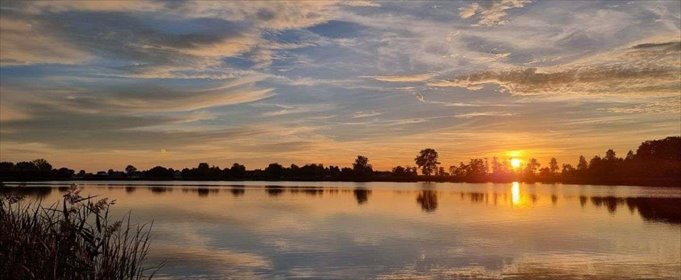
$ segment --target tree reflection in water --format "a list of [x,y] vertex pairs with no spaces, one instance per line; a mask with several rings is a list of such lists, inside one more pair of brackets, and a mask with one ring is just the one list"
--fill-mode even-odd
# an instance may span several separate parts
[[438,205],[437,196],[437,192],[433,190],[422,190],[417,197],[417,203],[419,203],[423,211],[428,212],[433,212],[437,209]]
[[266,191],[269,196],[274,197],[281,195],[284,191],[284,188],[281,186],[268,185],[267,187],[266,185]]
[[149,187],[149,189],[152,193],[157,194],[161,194],[167,192],[172,191],[172,189],[168,187],[158,186],[152,186],[154,187]]
[[632,214],[636,209],[644,220],[651,221],[677,224],[681,224],[681,198],[664,198],[642,197],[630,197],[624,198],[609,196],[604,197],[592,196],[590,199],[593,205],[598,208],[605,206],[610,214],[615,214],[618,207],[626,204]]
[[[631,213],[638,212],[641,218],[646,221],[676,224],[681,224],[681,198],[675,197],[626,197],[604,196],[587,196],[582,194],[577,197],[580,207],[585,208],[589,202],[597,209],[605,208],[612,216],[625,204]],[[343,188],[296,187],[271,186],[263,186],[269,197],[282,196],[287,190],[291,195],[306,194],[299,197],[319,197],[325,193],[334,194],[353,195],[358,205],[367,205],[372,192],[371,188],[357,187],[353,189]],[[476,204],[492,204],[497,205],[497,200],[512,204],[514,199],[519,201],[526,197],[533,201],[541,200],[540,194],[529,194],[523,195],[516,193],[454,192],[450,194],[460,196],[461,200],[466,200]],[[31,186],[19,185],[0,188],[0,193],[14,193],[24,196],[31,197],[38,200],[47,198],[54,191],[61,191],[66,188],[62,185],[48,186]],[[435,212],[438,207],[438,192],[433,189],[423,189],[417,192],[416,201],[424,212]],[[137,186],[125,185],[124,191],[130,195],[137,189],[146,189],[156,196],[173,191],[173,187],[163,186]],[[218,194],[221,189],[217,187],[184,187],[181,192],[190,193],[197,193],[199,197],[206,197]],[[229,190],[233,197],[244,196],[246,187],[242,185],[229,185]],[[550,194],[550,202],[555,205],[559,199],[558,195]],[[396,191],[398,193],[412,193],[414,192]],[[572,198],[566,197],[569,202]]]
[[361,205],[367,203],[368,199],[369,194],[370,196],[371,191],[364,188],[355,188],[353,191],[355,197],[358,205]]
[[245,194],[245,187],[243,186],[233,186],[230,190],[231,194],[235,197],[241,196]]

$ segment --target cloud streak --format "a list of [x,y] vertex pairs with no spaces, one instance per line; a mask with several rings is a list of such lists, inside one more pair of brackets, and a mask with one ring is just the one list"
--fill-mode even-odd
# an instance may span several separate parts
[[494,25],[503,24],[506,22],[507,10],[517,8],[521,8],[532,1],[526,0],[495,0],[493,1],[487,1],[475,2],[463,7],[459,8],[459,16],[464,19],[478,17],[478,25]]
[[623,95],[636,95],[673,96],[677,94],[681,84],[678,78],[678,74],[681,69],[677,58],[681,55],[681,42],[673,41],[660,43],[644,43],[610,53],[585,59],[586,62],[577,62],[571,65],[542,69],[532,68],[498,71],[487,71],[457,77],[453,80],[428,82],[428,86],[439,87],[459,87],[471,90],[480,90],[486,85],[496,85],[515,95],[608,95],[612,96]]
[[2,33],[2,40],[0,40],[0,47],[3,51],[0,54],[0,65],[4,66],[11,65],[42,64],[78,64],[86,62],[93,57],[86,52],[80,50],[73,45],[47,33],[42,32],[41,27],[30,21],[3,17],[0,21],[0,33]]
[[432,74],[416,74],[412,75],[403,75],[381,76],[366,76],[362,78],[367,78],[374,79],[378,81],[387,82],[422,82],[428,80],[432,77]]

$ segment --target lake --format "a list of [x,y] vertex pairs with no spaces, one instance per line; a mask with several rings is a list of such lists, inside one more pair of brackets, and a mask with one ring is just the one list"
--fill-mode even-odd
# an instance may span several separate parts
[[[397,183],[297,182],[120,182],[75,182],[84,188],[81,193],[116,199],[113,216],[120,217],[131,211],[134,221],[153,223],[150,263],[167,262],[158,274],[158,279],[291,279],[302,278],[325,279],[534,279],[681,279],[681,188],[531,184]],[[30,198],[50,203],[59,200],[67,189],[65,182],[31,183],[22,191]]]

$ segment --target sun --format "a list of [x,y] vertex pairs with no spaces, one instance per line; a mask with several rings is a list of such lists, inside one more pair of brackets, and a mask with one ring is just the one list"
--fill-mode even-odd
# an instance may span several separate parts
[[517,158],[512,158],[511,161],[511,165],[514,169],[519,168],[521,164],[521,160]]

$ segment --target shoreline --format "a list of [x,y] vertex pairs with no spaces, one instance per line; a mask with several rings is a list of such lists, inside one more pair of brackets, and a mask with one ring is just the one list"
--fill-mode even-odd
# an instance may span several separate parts
[[[389,183],[443,183],[496,184],[506,184],[516,182],[528,184],[563,185],[582,185],[605,186],[659,187],[668,188],[681,188],[681,180],[674,178],[664,178],[651,180],[650,178],[632,179],[579,180],[557,181],[544,181],[536,180],[532,181],[518,180],[455,180],[448,178],[440,178],[434,177],[427,180],[420,178],[375,178],[364,180],[348,180],[329,178],[314,178],[304,179],[298,178],[271,180],[271,179],[247,178],[226,180],[224,179],[217,180],[205,179],[119,179],[115,178],[87,179],[51,180],[10,180],[4,181],[0,180],[0,185],[11,184],[41,183],[47,185],[56,185],[60,183],[87,182],[151,182],[153,186],[173,186],[176,184],[163,184],[162,182],[262,182],[274,183],[279,182],[329,182],[352,183],[370,183],[374,182]],[[212,184],[190,184],[190,186],[221,186]],[[104,185],[115,185],[117,184],[105,183]],[[234,186],[234,184],[227,184],[224,186]],[[55,182],[55,184],[50,184],[50,182]],[[119,185],[127,185],[122,183]]]

